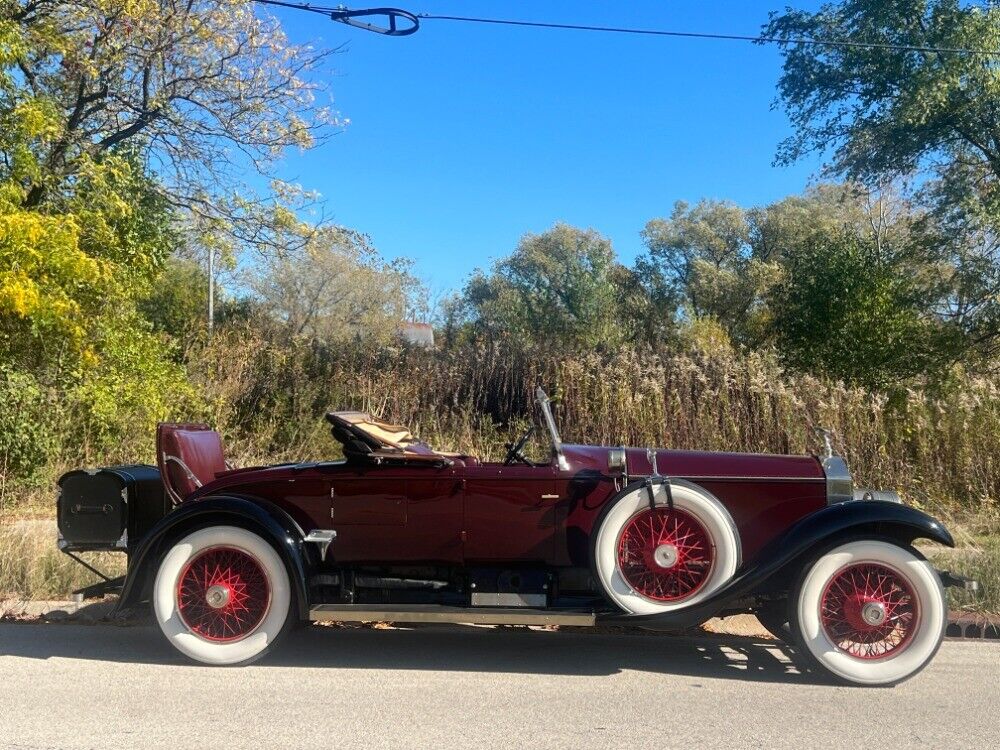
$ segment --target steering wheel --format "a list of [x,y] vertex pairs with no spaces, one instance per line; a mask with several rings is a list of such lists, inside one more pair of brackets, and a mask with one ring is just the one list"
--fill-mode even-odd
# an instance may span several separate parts
[[503,462],[505,466],[511,465],[518,461],[522,462],[531,466],[531,462],[522,452],[527,443],[535,431],[535,426],[532,425],[515,445],[507,443],[508,452]]

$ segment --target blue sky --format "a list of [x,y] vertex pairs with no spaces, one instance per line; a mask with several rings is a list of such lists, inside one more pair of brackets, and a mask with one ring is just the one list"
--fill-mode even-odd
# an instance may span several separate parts
[[[346,46],[327,71],[336,109],[352,122],[345,130],[317,149],[287,158],[280,174],[324,195],[328,217],[370,235],[384,257],[414,257],[417,271],[437,292],[460,287],[471,272],[511,252],[522,233],[542,231],[557,221],[594,228],[611,238],[622,261],[629,262],[642,250],[639,232],[649,219],[667,215],[677,199],[726,198],[749,207],[801,191],[818,171],[818,159],[783,169],[772,165],[776,145],[790,130],[784,113],[771,109],[781,62],[777,48],[730,41],[691,40],[474,25],[427,20],[413,37],[391,38],[353,29],[315,15],[273,8],[293,41]],[[682,2],[579,3],[406,2],[400,6],[418,12],[742,34],[756,34],[770,11],[787,1],[714,3]]]

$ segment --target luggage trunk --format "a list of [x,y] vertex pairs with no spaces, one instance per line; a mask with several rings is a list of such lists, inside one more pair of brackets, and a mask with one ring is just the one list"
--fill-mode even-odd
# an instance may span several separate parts
[[57,512],[61,548],[68,550],[112,550],[129,551],[153,525],[168,513],[171,506],[165,495],[158,468],[146,465],[129,465],[71,471],[60,478]]

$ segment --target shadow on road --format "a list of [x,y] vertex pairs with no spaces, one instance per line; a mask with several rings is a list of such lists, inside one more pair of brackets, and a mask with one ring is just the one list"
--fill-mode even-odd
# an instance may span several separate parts
[[[575,631],[548,632],[516,628],[491,628],[468,626],[429,626],[381,629],[321,627],[315,626],[293,631],[274,652],[250,668],[285,667],[384,670],[417,670],[574,675],[608,675],[628,670],[699,677],[793,683],[816,683],[816,677],[801,672],[790,660],[788,650],[774,642],[742,637],[700,637],[595,633]],[[154,625],[135,626],[0,623],[0,657],[11,656],[38,659],[61,658],[187,666],[193,664],[171,649]]]

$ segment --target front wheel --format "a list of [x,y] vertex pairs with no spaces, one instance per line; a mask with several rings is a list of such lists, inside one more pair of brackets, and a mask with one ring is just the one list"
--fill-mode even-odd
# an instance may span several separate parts
[[838,546],[817,558],[804,573],[794,591],[790,627],[795,640],[811,663],[829,675],[848,683],[867,686],[887,686],[906,680],[921,670],[935,654],[943,638],[947,613],[946,600],[939,576],[930,564],[913,549],[885,541],[860,540]]
[[249,663],[261,657],[294,622],[290,581],[284,565],[274,548],[260,536],[242,528],[227,526],[213,526],[196,531],[177,541],[168,551],[160,564],[154,584],[153,601],[156,618],[162,632],[173,646],[190,658],[206,664],[229,665]]

